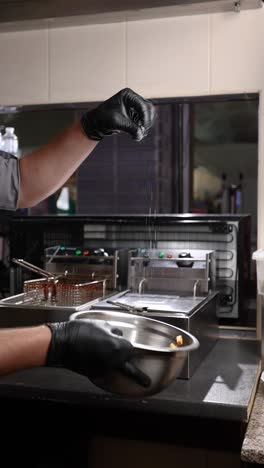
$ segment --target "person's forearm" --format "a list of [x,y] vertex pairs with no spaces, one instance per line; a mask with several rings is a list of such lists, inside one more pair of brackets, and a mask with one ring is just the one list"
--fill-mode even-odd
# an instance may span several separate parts
[[20,190],[18,204],[18,208],[27,208],[35,205],[49,196],[59,189],[69,178],[86,158],[94,149],[98,142],[90,139],[85,135],[79,121],[78,121],[60,135],[46,145],[28,155],[26,155],[19,161],[20,167]]
[[40,325],[40,326],[24,328],[8,329],[4,329],[0,330],[0,375],[8,374],[15,371],[28,368],[44,366],[46,362],[48,350],[50,345],[51,337],[51,330],[45,325]]

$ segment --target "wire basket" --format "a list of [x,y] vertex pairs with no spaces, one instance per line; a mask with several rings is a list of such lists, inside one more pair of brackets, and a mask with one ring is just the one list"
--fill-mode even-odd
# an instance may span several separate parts
[[105,296],[106,286],[106,279],[100,279],[88,281],[81,276],[68,274],[67,276],[60,278],[56,280],[52,279],[41,278],[33,280],[24,281],[23,291],[24,293],[24,301],[30,302],[33,305],[48,305],[72,307],[79,306],[96,299]]

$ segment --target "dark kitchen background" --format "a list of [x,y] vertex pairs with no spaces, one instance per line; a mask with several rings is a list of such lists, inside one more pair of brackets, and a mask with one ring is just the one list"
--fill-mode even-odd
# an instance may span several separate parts
[[[256,248],[257,230],[258,112],[259,99],[257,94],[228,96],[200,97],[185,99],[155,99],[157,114],[155,125],[147,138],[138,143],[127,137],[122,135],[105,138],[59,191],[27,212],[31,215],[52,214],[100,214],[202,213],[249,213],[251,217],[251,235],[252,249]],[[6,108],[4,113],[0,114],[0,123],[5,126],[14,126],[19,140],[19,149],[21,157],[46,143],[80,116],[82,112],[96,105],[95,103],[25,106],[12,109]]]
[[[258,94],[188,98],[154,99],[158,115],[155,124],[147,138],[139,143],[124,135],[105,138],[59,191],[38,205],[28,210],[18,210],[17,215],[42,216],[99,216],[118,215],[193,214],[214,216],[249,215],[250,221],[246,230],[246,247],[248,251],[245,275],[249,276],[247,284],[247,308],[254,311],[256,292],[256,279],[255,262],[250,260],[257,247],[258,130]],[[14,127],[19,140],[20,158],[49,141],[81,115],[85,111],[99,103],[71,104],[27,106],[13,108],[5,108],[0,117],[1,125]],[[23,245],[25,241],[21,233],[21,240],[13,236],[13,246],[22,244],[28,255],[35,245]],[[51,246],[58,241],[58,234],[52,230],[47,236],[54,236],[54,242],[49,238],[45,243]],[[8,292],[10,286],[7,272],[5,281],[1,281]],[[38,264],[41,256],[36,253],[34,257],[27,259]],[[67,242],[67,235],[74,235],[74,228],[72,224],[71,233],[64,233],[62,241]],[[255,314],[250,312],[250,324],[255,321]],[[10,251],[6,250],[4,255],[8,257]],[[78,231],[76,242],[80,242]]]

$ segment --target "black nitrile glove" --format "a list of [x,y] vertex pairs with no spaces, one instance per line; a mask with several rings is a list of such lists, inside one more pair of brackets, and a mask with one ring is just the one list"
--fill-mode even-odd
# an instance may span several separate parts
[[155,107],[150,101],[145,99],[127,87],[104,102],[94,109],[85,113],[81,118],[81,123],[84,131],[89,138],[95,140],[101,140],[104,136],[108,136],[116,133],[125,132],[131,135],[134,140],[139,141],[147,135],[154,122],[155,116]]
[[52,333],[51,341],[48,353],[46,365],[50,367],[63,367],[88,377],[101,377],[106,373],[112,370],[119,370],[129,377],[133,378],[136,382],[145,387],[150,386],[151,382],[148,376],[134,366],[130,361],[133,356],[133,348],[132,344],[123,338],[109,332],[94,324],[80,320],[57,323],[47,323]]

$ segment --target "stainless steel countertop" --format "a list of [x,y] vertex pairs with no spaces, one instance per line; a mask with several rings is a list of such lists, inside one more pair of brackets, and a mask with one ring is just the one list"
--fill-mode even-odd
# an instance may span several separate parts
[[[127,291],[111,295],[111,301],[116,301],[120,303],[138,308],[147,307],[149,312],[170,313],[177,313],[186,315],[190,315],[199,306],[208,299],[208,296],[196,296],[196,297],[189,295],[172,295],[148,293],[139,294]],[[107,302],[109,298],[104,299],[106,300],[101,300],[93,306],[105,309],[111,309],[116,308]]]

